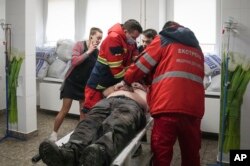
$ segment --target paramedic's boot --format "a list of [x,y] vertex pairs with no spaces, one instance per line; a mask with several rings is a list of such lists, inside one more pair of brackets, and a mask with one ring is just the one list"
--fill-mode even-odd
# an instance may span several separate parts
[[73,145],[70,143],[68,143],[60,147],[57,146],[54,142],[47,140],[46,140],[42,142],[39,147],[39,153],[43,162],[47,164],[49,166],[69,166],[78,165],[78,163],[76,153],[72,147]]
[[82,154],[79,163],[80,161],[80,165],[85,166],[97,166],[110,165],[106,163],[106,159],[105,147],[99,144],[92,144],[85,148]]

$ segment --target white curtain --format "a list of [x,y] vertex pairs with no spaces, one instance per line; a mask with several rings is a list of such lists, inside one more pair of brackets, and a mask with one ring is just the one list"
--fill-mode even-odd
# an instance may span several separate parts
[[203,51],[208,52],[213,52],[215,51],[216,39],[216,7],[216,0],[188,0],[190,1],[182,0],[174,0],[174,20],[187,27],[191,29],[196,35],[200,43],[203,50]]
[[43,12],[43,17],[44,15],[43,20],[43,29],[44,35],[43,42],[46,42],[47,41],[46,36],[46,27],[47,23],[48,11],[48,0],[44,0],[43,9],[44,9]]
[[74,0],[48,0],[48,4],[46,24],[46,41],[50,43],[56,43],[57,40],[62,39],[70,39],[74,40],[75,28],[75,18],[74,20],[75,15],[74,10],[75,12],[75,4]]
[[90,28],[94,26],[95,27],[101,28],[103,32],[103,36],[104,38],[107,34],[108,29],[116,23],[121,23],[121,11],[122,13],[121,4],[121,0],[88,0],[87,7],[86,19],[86,23],[85,28],[86,32],[84,36],[84,38],[88,38]]
[[45,36],[44,41],[49,45],[53,45],[59,39],[66,39],[64,38],[71,39],[77,41],[83,40],[88,38],[89,32],[91,27],[98,27],[103,30],[104,37],[105,37],[109,28],[117,22],[121,23],[121,11],[122,13],[121,4],[121,0],[104,0],[106,1],[100,0],[44,0],[44,22]]
[[86,0],[75,0],[75,40],[78,41],[83,40],[85,31],[86,21],[87,5],[88,1]]

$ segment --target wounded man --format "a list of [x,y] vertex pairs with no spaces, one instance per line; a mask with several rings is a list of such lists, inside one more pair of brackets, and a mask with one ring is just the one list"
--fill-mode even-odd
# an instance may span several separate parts
[[90,166],[97,166],[110,165],[112,161],[122,150],[136,135],[146,124],[146,112],[148,108],[146,101],[146,90],[140,83],[132,83],[132,91],[123,90],[113,91],[113,87],[106,89],[102,94],[107,97],[96,104],[87,115],[86,118],[79,123],[70,137],[68,142],[59,147],[53,142],[47,140],[42,142],[39,147],[39,153],[43,162],[50,166],[75,166],[79,165]]

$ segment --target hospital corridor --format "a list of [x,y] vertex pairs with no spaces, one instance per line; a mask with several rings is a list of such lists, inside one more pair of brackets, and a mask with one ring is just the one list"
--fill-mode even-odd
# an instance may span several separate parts
[[250,0],[0,0],[0,166],[230,166],[250,166],[250,46]]

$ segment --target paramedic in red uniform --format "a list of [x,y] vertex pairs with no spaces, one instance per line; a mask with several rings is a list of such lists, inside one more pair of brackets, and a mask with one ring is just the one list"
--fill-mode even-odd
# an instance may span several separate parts
[[122,24],[118,23],[112,26],[108,32],[108,36],[104,40],[101,45],[99,54],[95,65],[90,76],[85,89],[85,99],[83,107],[83,112],[86,113],[99,101],[103,98],[102,91],[111,86],[114,85],[122,80],[124,76],[125,70],[132,62],[132,58],[133,59],[139,54],[136,43],[136,39],[142,32],[142,28],[139,22],[135,20],[131,19]]
[[159,34],[146,49],[144,54],[139,58],[135,64],[130,66],[126,72],[123,81],[115,85],[115,89],[119,89],[122,84],[130,85],[132,82],[140,80],[145,76],[153,75],[147,98],[150,109],[151,116],[154,118],[154,124],[151,139],[151,147],[154,155],[153,164],[155,166],[169,166],[171,162],[173,154],[173,147],[177,139],[181,150],[182,162],[182,166],[200,166],[200,157],[199,152],[201,145],[201,136],[200,125],[204,112],[204,90],[203,86],[204,68],[204,56],[197,40],[193,32],[189,29],[180,25],[174,21],[169,21],[164,25],[163,29]]

